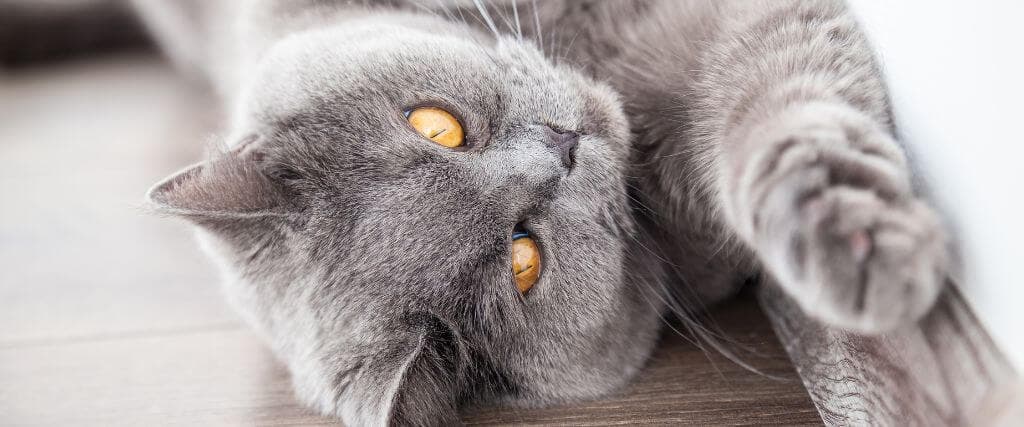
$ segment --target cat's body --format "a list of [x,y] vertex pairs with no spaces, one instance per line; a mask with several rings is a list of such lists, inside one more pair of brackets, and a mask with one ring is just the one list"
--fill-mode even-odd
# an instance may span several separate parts
[[[946,263],[942,230],[932,211],[912,194],[905,157],[895,142],[886,91],[871,52],[843,5],[832,1],[701,2],[668,0],[495,2],[482,9],[473,2],[140,2],[151,24],[178,63],[208,79],[224,99],[232,117],[226,154],[157,185],[151,196],[161,206],[195,221],[224,268],[231,297],[291,368],[299,397],[315,407],[356,423],[453,421],[460,403],[495,401],[532,406],[597,396],[624,383],[640,368],[655,341],[662,312],[689,314],[732,293],[763,270],[810,314],[837,325],[872,332],[915,320],[929,307],[941,285]],[[426,102],[456,111],[474,140],[467,152],[442,151],[403,132],[397,112]],[[536,288],[520,298],[508,283],[508,234],[516,222],[528,226],[545,248],[545,269]],[[581,134],[574,166],[561,167],[539,141],[539,126]]]

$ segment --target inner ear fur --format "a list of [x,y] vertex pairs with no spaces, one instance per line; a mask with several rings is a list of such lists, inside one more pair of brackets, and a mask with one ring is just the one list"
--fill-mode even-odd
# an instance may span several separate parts
[[220,153],[209,160],[188,167],[168,177],[151,188],[147,194],[147,199],[161,212],[185,216],[216,217],[243,217],[264,216],[282,213],[286,203],[283,189],[263,172],[260,152],[249,144],[244,144],[237,149]]

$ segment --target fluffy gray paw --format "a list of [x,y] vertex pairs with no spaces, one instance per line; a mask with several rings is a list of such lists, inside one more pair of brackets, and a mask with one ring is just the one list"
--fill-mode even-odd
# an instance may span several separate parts
[[735,212],[747,219],[742,230],[770,272],[807,313],[834,325],[862,332],[882,332],[916,320],[931,307],[948,273],[944,230],[934,210],[911,194],[904,158],[893,140],[865,117],[844,109],[819,107],[791,111],[759,135],[774,143],[762,146],[761,154],[752,156],[742,176]]

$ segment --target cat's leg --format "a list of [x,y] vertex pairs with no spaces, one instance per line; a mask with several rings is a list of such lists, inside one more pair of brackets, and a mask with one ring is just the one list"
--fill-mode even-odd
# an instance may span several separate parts
[[744,3],[736,13],[748,17],[728,24],[703,64],[695,123],[699,138],[718,163],[711,174],[723,218],[756,253],[767,271],[810,314],[836,325],[867,332],[886,330],[917,318],[930,308],[945,278],[947,261],[943,229],[934,211],[912,192],[906,156],[894,139],[886,91],[872,54],[852,18],[840,3],[826,1],[764,4]]

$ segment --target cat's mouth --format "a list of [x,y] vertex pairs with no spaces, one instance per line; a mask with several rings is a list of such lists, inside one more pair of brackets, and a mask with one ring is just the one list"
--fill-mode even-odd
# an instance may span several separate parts
[[538,281],[542,267],[541,252],[532,233],[520,221],[513,229],[511,238],[512,242],[511,255],[511,265],[517,288],[521,294],[525,295],[534,285]]

